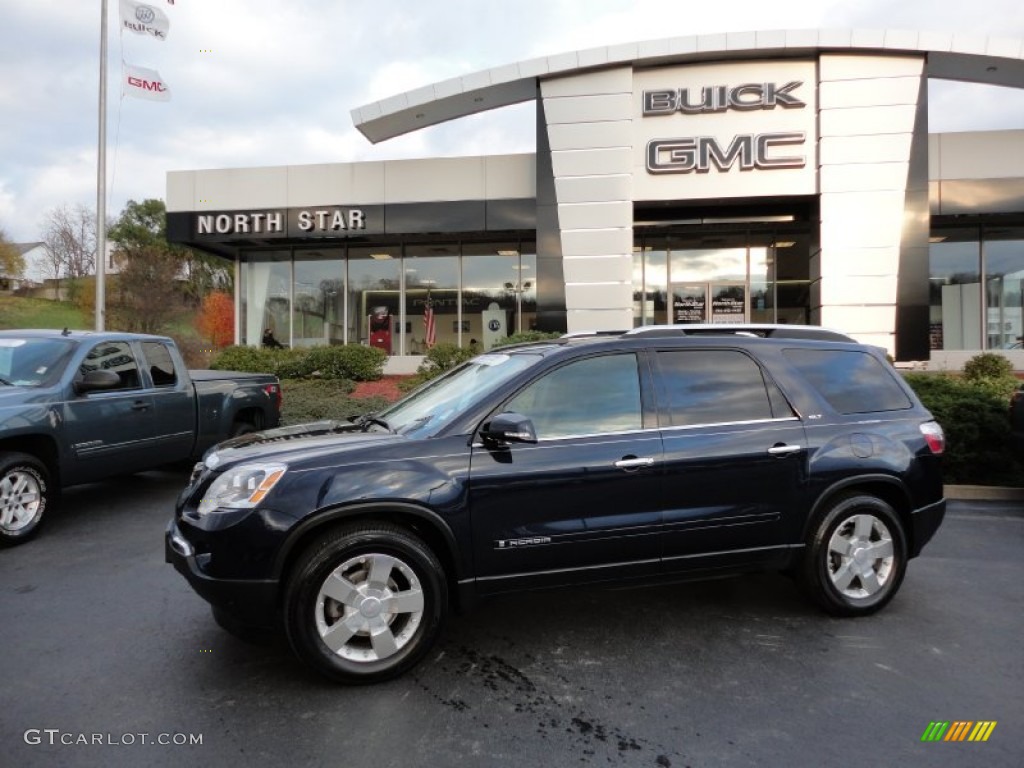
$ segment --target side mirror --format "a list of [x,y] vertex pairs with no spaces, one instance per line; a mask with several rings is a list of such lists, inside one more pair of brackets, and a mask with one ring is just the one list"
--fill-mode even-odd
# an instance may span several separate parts
[[87,372],[82,379],[74,383],[74,389],[77,394],[83,394],[93,391],[115,389],[121,385],[121,380],[118,374],[112,370],[101,369]]
[[495,415],[493,419],[482,427],[481,436],[486,441],[502,443],[518,442],[527,443],[537,443],[537,438],[535,428],[530,418],[521,414],[513,412],[506,412]]

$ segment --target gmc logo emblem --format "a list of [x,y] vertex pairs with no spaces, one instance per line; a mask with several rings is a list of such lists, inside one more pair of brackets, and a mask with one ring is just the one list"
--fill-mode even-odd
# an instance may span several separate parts
[[703,136],[651,141],[647,143],[646,164],[647,170],[653,174],[678,173],[708,173],[713,166],[723,173],[738,164],[742,172],[757,169],[766,170],[804,167],[806,159],[803,155],[785,156],[778,153],[777,147],[805,144],[805,132],[774,132],[759,134],[743,134],[735,136],[728,146],[724,149],[714,137]]
[[163,83],[159,81],[151,81],[132,76],[128,76],[128,82],[131,86],[140,88],[147,91],[154,91],[159,93],[163,93],[167,90]]

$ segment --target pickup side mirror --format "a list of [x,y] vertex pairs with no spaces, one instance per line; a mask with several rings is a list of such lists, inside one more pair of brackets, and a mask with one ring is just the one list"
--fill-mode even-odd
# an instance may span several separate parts
[[489,422],[483,425],[480,436],[486,441],[500,443],[520,442],[525,443],[537,443],[537,438],[535,428],[530,417],[514,412],[504,412],[498,414]]
[[75,382],[73,386],[76,394],[84,394],[93,391],[115,389],[121,386],[121,380],[119,375],[112,370],[101,369],[87,372],[82,379]]

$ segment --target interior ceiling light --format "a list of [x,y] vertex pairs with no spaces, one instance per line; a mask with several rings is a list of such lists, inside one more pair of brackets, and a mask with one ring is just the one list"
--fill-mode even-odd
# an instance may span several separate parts
[[497,254],[501,256],[518,256],[520,251],[516,250],[497,250]]
[[387,253],[372,253],[370,255],[372,259],[379,260],[389,260],[393,258],[391,254]]
[[796,244],[795,241],[779,241],[775,243],[775,248],[788,248],[792,247]]
[[929,239],[929,243],[940,243],[945,241],[948,239],[947,236],[930,236]]

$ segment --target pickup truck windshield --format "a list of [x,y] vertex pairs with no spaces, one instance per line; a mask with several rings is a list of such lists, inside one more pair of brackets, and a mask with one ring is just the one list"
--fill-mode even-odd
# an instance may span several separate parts
[[481,355],[429,384],[424,388],[379,414],[396,433],[414,437],[425,437],[435,434],[479,400],[486,396],[517,374],[536,363],[538,356],[528,354],[492,354]]
[[37,387],[47,385],[63,371],[63,361],[73,350],[73,343],[62,339],[40,338],[23,338],[5,337],[0,339],[0,386],[18,386]]

